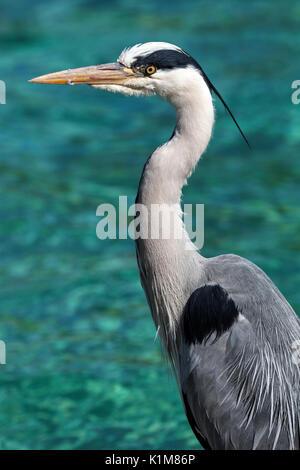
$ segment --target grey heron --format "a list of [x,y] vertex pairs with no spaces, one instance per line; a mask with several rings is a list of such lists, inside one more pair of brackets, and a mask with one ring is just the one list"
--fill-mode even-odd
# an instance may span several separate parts
[[[239,256],[230,254],[209,258],[202,257],[184,230],[184,237],[167,239],[137,238],[136,247],[140,276],[155,325],[173,367],[187,418],[197,438],[205,449],[299,449],[300,418],[299,413],[300,389],[299,361],[293,360],[293,347],[300,338],[300,322],[295,312],[267,275],[253,263]],[[147,207],[149,214],[140,217],[139,225],[148,223],[153,204],[164,204],[164,216],[175,209],[174,225],[183,227],[181,204],[182,189],[205,150],[211,137],[214,121],[212,91],[216,93],[234,119],[228,107],[199,64],[187,53],[175,45],[161,42],[150,42],[125,49],[115,63],[72,69],[46,75],[31,80],[37,83],[60,84],[88,84],[99,89],[137,96],[159,95],[175,108],[177,120],[174,132],[170,140],[157,148],[147,160],[140,180],[136,202]]]

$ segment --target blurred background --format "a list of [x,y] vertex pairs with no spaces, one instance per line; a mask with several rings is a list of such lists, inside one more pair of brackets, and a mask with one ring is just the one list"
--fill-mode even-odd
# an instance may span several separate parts
[[133,203],[144,162],[154,149],[171,135],[175,123],[172,109],[158,98],[136,99],[97,91],[87,86],[70,87],[34,85],[26,81],[32,77],[62,69],[114,61],[124,47],[147,41],[168,41],[179,45],[196,58],[230,106],[254,148],[250,152],[221,104],[216,101],[217,116],[213,140],[184,193],[184,202],[205,204],[205,244],[201,254],[209,256],[232,252],[248,258],[266,271],[296,310],[300,313],[300,215],[299,211],[300,145],[300,107],[291,103],[291,82],[299,78],[300,4],[296,2],[257,0],[246,2],[231,0],[212,2],[208,0],[165,1],[113,0],[106,1],[86,0],[18,1],[0,0],[1,78],[7,85],[7,104],[0,106],[1,267],[0,338],[7,344],[7,364],[0,367],[0,449],[198,449],[198,444],[186,420],[173,376],[162,360],[158,341],[154,342],[155,331],[140,283],[133,240],[100,241],[96,237],[96,207],[102,203],[117,204],[119,195],[127,195],[129,203]]

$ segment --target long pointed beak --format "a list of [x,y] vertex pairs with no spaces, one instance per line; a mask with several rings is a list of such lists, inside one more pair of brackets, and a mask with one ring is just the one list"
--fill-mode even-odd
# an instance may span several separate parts
[[108,64],[98,65],[73,69],[66,70],[45,75],[29,80],[29,82],[47,84],[67,84],[71,85],[76,84],[87,84],[91,85],[102,84],[124,84],[128,79],[133,78],[136,74],[133,70],[118,63],[110,63]]

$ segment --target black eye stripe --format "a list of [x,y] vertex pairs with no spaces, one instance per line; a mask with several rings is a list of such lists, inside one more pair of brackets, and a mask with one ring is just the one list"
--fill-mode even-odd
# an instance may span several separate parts
[[132,65],[135,67],[154,65],[158,69],[168,69],[172,68],[185,67],[190,64],[195,66],[196,62],[192,57],[182,52],[174,50],[159,50],[145,56],[140,56],[136,58]]

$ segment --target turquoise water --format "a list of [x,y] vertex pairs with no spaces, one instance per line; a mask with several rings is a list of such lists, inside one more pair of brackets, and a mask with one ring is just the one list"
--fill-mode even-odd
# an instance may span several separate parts
[[144,161],[157,145],[171,136],[174,118],[172,110],[157,98],[137,99],[103,93],[87,87],[51,87],[28,84],[27,79],[52,71],[116,60],[123,47],[151,40],[163,40],[176,43],[188,51],[197,59],[230,105],[252,144],[253,151],[249,152],[222,106],[216,101],[217,117],[213,141],[185,191],[185,202],[205,203],[205,257],[233,251],[259,264],[272,278],[296,310],[300,312],[299,212],[300,144],[300,106],[291,104],[291,82],[299,78],[300,6],[282,1],[225,2],[197,1],[153,1],[142,4],[136,0],[101,2],[90,0],[19,1],[17,5],[7,0],[0,0],[1,79],[7,84],[7,105],[0,105],[1,271],[0,338],[7,344],[7,364],[0,366],[0,447],[6,449],[196,449],[198,445],[185,418],[173,377],[162,360],[158,342],[154,342],[155,331],[139,280],[133,242],[129,240],[98,241],[95,234],[97,206],[102,203],[116,203],[119,195],[127,195],[133,203]]

